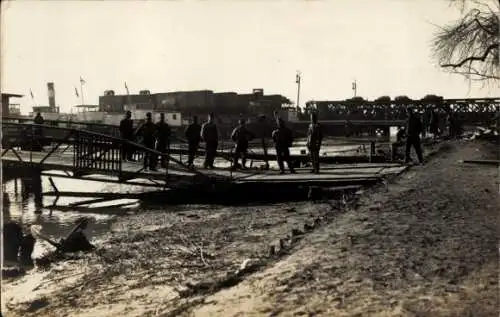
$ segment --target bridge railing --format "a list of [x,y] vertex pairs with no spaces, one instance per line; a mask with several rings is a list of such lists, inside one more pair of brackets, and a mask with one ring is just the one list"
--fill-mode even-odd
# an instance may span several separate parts
[[169,162],[165,169],[165,176],[167,180],[169,169],[174,168],[202,176],[207,176],[202,173],[190,170],[183,162],[172,157],[167,153],[163,153],[143,146],[143,145],[107,135],[89,131],[45,125],[28,124],[7,122],[3,121],[2,126],[2,158],[9,152],[20,161],[33,164],[70,165],[72,172],[79,173],[102,172],[123,178],[136,178],[133,176],[143,171],[143,166],[131,163],[124,169],[123,152],[124,148],[133,148],[142,155],[147,154],[153,157],[163,157]]

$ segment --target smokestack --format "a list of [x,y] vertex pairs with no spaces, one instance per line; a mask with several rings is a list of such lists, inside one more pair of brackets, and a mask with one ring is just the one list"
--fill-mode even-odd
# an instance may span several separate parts
[[49,107],[55,109],[56,106],[55,101],[55,94],[54,83],[52,82],[48,82],[47,85],[48,89],[48,93]]

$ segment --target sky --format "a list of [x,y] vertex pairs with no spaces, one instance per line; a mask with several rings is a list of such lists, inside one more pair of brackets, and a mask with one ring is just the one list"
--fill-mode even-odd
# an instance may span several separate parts
[[[412,98],[420,98],[428,94],[442,95],[446,98],[491,97],[499,93],[490,88],[466,81],[463,77],[442,72],[433,60],[430,45],[437,25],[443,25],[458,18],[461,12],[446,0],[383,0],[261,1],[257,0],[221,1],[40,1],[2,1],[1,32],[1,92],[25,94],[23,98],[10,102],[21,103],[22,113],[30,112],[33,105],[48,105],[47,81],[55,82],[56,102],[62,111],[69,112],[73,106],[83,102],[75,93],[75,87],[80,91],[80,75],[86,82],[83,88],[84,104],[98,104],[98,97],[110,88],[118,94],[125,94],[125,81],[132,94],[147,88],[153,93],[182,90],[212,90],[216,92],[233,91],[247,94],[254,88],[263,88],[266,94],[281,94],[296,102],[297,98],[296,72],[300,70],[302,74],[300,105],[310,100],[342,100],[353,96],[352,83],[356,79],[358,95],[371,100],[385,94],[391,96],[406,95]],[[36,98],[31,99],[30,88]]]

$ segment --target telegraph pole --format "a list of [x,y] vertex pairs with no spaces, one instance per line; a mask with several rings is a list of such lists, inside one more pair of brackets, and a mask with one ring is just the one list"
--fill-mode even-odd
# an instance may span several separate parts
[[299,71],[298,70],[296,76],[297,92],[297,108],[299,108],[300,104],[300,93],[301,77],[301,72]]
[[352,88],[354,93],[354,97],[358,96],[357,95],[357,83],[355,79],[354,82],[352,84]]
[[80,75],[80,86],[81,90],[80,91],[81,95],[82,105],[84,105],[84,96],[83,85],[87,83],[86,82]]

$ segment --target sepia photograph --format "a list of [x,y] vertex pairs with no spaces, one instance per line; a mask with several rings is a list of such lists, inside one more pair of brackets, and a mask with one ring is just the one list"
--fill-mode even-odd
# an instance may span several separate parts
[[1,317],[268,317],[277,316],[376,317],[499,317],[500,126],[500,0],[237,0],[231,1],[141,0],[1,0],[0,21],[1,159]]

